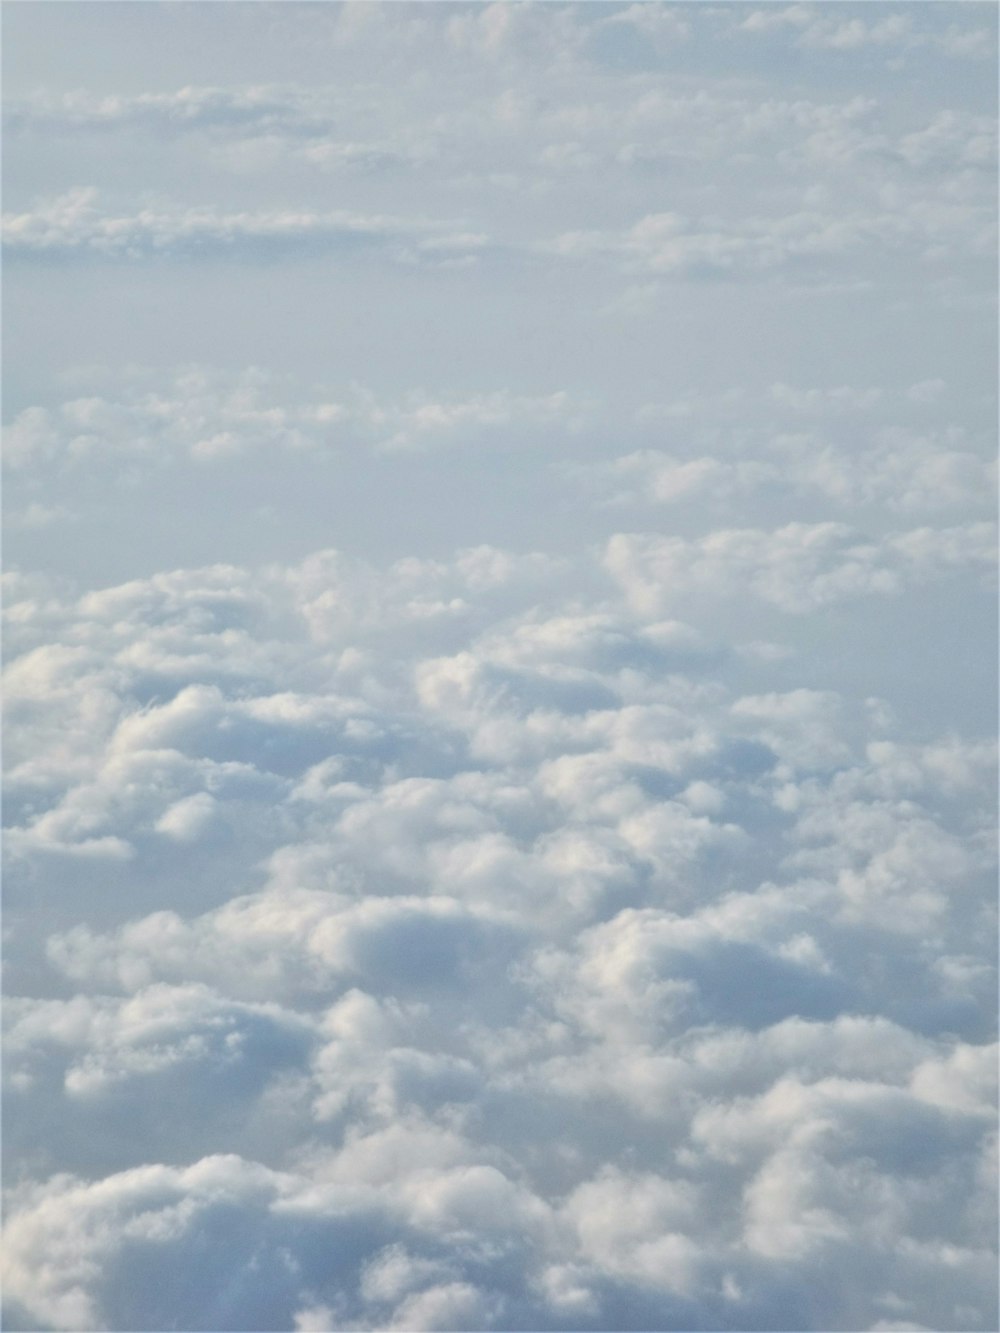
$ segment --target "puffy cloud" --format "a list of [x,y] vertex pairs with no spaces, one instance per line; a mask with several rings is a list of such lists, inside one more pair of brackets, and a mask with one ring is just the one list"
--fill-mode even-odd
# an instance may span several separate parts
[[233,899],[203,920],[188,923],[172,912],[161,912],[125,926],[114,939],[99,938],[82,926],[50,940],[50,954],[55,964],[75,979],[135,988],[157,977],[227,978],[228,986],[244,993],[261,994],[283,989],[320,995],[349,981],[369,977],[378,990],[420,991],[467,981],[471,970],[501,956],[513,925],[488,909],[475,910],[445,896],[428,899],[402,895],[353,903],[326,892],[304,890]]
[[[985,1327],[991,1305],[989,1256],[982,1251],[979,1208],[989,1200],[988,1159],[980,1165],[976,1146],[990,1126],[989,1088],[961,1105],[941,1098],[928,1073],[940,1060],[927,1043],[871,1019],[809,1024],[793,1018],[756,1035],[693,1033],[668,1055],[632,1052],[624,1069],[626,1094],[635,1058],[646,1061],[675,1110],[657,1118],[657,1160],[667,1133],[675,1166],[599,1164],[557,1197],[517,1179],[505,1155],[413,1115],[395,1116],[388,1127],[349,1132],[341,1148],[316,1148],[301,1168],[280,1170],[231,1155],[209,1155],[186,1167],[134,1167],[89,1184],[65,1175],[18,1189],[6,1253],[8,1299],[55,1327],[155,1326],[174,1283],[186,1272],[184,1320],[190,1327],[241,1326],[310,1327],[366,1320],[378,1327],[461,1327],[473,1313],[483,1327],[506,1327],[513,1319],[618,1327],[621,1294],[632,1289],[649,1317],[669,1325],[700,1307],[717,1327],[775,1324],[780,1307],[804,1310],[824,1265],[850,1259],[858,1281],[828,1293],[836,1322],[872,1325],[880,1311],[956,1313]],[[350,996],[331,1013],[330,1032],[370,1064],[385,1041],[385,1018],[371,1002]],[[542,1117],[565,1075],[557,1062],[520,1070]],[[120,1279],[138,1267],[156,1276],[159,1294],[151,1301]],[[962,1047],[951,1060],[956,1067],[991,1069],[991,1056]],[[351,1076],[341,1053],[336,1082]],[[192,1266],[196,1252],[208,1246],[207,1262]],[[802,1073],[788,1077],[790,1059]]]
[[156,823],[156,830],[180,841],[189,841],[197,838],[212,818],[216,807],[216,800],[209,792],[200,792],[176,802],[168,808]]
[[607,566],[636,607],[655,613],[692,594],[727,597],[749,594],[792,614],[805,614],[843,599],[896,593],[910,580],[953,567],[989,568],[994,558],[993,528],[988,522],[941,530],[923,527],[868,541],[845,525],[831,522],[818,524],[792,523],[771,533],[755,529],[717,531],[696,541],[650,535],[617,534],[609,541],[605,558]]
[[125,39],[91,7],[19,7],[8,41],[32,40],[6,135],[13,324],[5,630],[6,1325],[13,1329],[996,1329],[995,771],[988,633],[993,396],[986,324],[995,138],[981,69],[943,78],[983,46],[981,15],[954,9],[507,6],[276,6],[132,7]]

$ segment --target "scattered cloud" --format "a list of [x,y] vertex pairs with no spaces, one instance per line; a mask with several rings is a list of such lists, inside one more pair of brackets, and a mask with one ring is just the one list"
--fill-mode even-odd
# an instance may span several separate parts
[[115,399],[96,394],[72,398],[54,407],[31,406],[18,413],[5,432],[5,462],[11,470],[31,470],[53,465],[80,468],[136,461],[156,470],[179,458],[205,464],[282,451],[328,455],[340,448],[362,446],[386,452],[416,452],[490,437],[503,440],[543,428],[580,431],[594,412],[594,403],[560,390],[538,395],[515,394],[505,389],[473,394],[409,392],[397,401],[381,399],[371,389],[355,384],[304,395],[301,386],[253,369],[234,375],[192,365],[165,377],[135,372],[136,383]]
[[476,257],[488,242],[486,236],[456,229],[456,224],[336,211],[291,210],[223,212],[211,207],[147,207],[117,216],[101,209],[96,188],[75,188],[26,212],[4,215],[4,246],[11,255],[95,256],[136,260],[176,255],[186,257],[233,252],[251,259],[283,254],[336,255],[353,258],[370,250],[387,254],[396,263],[442,263]]
[[731,220],[719,218],[695,218],[672,212],[648,214],[620,232],[576,231],[563,233],[543,248],[559,257],[579,261],[610,260],[619,263],[626,273],[657,277],[685,274],[762,273],[792,265],[820,264],[855,253],[870,254],[910,247],[930,258],[937,247],[962,247],[963,251],[984,256],[993,249],[991,213],[988,208],[930,204],[898,211],[852,213],[829,213],[809,210],[773,217],[754,216]]

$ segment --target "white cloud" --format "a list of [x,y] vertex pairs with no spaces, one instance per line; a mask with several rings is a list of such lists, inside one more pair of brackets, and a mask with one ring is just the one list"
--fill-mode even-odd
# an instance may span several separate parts
[[209,130],[224,133],[269,133],[275,130],[310,137],[329,129],[329,102],[300,88],[268,86],[229,88],[206,86],[185,86],[172,92],[101,96],[80,90],[53,97],[43,91],[11,109],[9,116],[14,127],[29,126],[36,128],[48,124],[109,128],[136,125],[171,133]]
[[992,525],[978,524],[943,530],[920,528],[868,541],[842,523],[791,524],[772,532],[752,529],[718,531],[695,541],[651,535],[618,534],[608,542],[605,564],[635,607],[648,614],[659,614],[686,597],[699,594],[724,598],[749,594],[792,614],[806,614],[843,599],[896,594],[909,580],[938,576],[950,567],[989,568],[995,555]]
[[[97,394],[70,399],[53,408],[29,407],[18,414],[5,433],[5,460],[10,469],[34,473],[54,464],[78,468],[139,463],[150,471],[160,470],[179,457],[203,465],[284,451],[323,459],[359,444],[377,450],[422,452],[436,447],[461,445],[470,440],[516,441],[550,428],[571,433],[581,430],[596,407],[563,391],[540,395],[517,395],[504,390],[469,395],[451,394],[436,396],[413,390],[397,401],[385,400],[358,384],[303,395],[300,387],[254,369],[229,376],[192,365],[167,378],[136,372],[137,384],[115,401]],[[25,515],[38,514],[37,522],[49,517],[37,504]]]
[[216,800],[208,792],[200,792],[176,802],[167,809],[155,825],[157,831],[180,841],[189,841],[197,838],[211,820],[216,807]]
[[962,7],[505,6],[131,6],[124,28],[88,6],[14,6],[5,169],[10,225],[5,713],[5,1324],[12,1329],[996,1329],[995,771],[990,626],[994,398],[989,320],[995,146],[980,14]]
[[213,251],[235,249],[247,255],[302,251],[355,257],[371,246],[399,262],[438,262],[477,255],[488,238],[456,229],[456,224],[336,211],[316,212],[309,210],[222,212],[210,207],[148,208],[116,216],[101,210],[97,189],[81,186],[25,212],[4,215],[4,245],[10,253],[68,255],[89,253],[108,258],[138,259],[178,254],[191,256]]
[[795,265],[821,265],[853,253],[867,256],[911,247],[928,256],[961,248],[963,253],[985,255],[993,248],[992,213],[985,207],[927,202],[892,211],[831,213],[809,210],[769,217],[753,215],[731,222],[718,218],[695,218],[674,212],[650,213],[619,232],[566,231],[544,246],[549,253],[571,260],[612,260],[628,272],[653,277],[710,273],[726,274],[763,273]]
[[766,10],[754,10],[736,26],[740,31],[755,34],[785,30],[796,35],[796,43],[806,48],[847,54],[868,48],[909,51],[929,46],[951,57],[978,59],[989,54],[989,31],[985,28],[972,28],[952,25],[942,30],[935,24],[923,24],[923,15],[917,10],[875,19],[854,16],[843,18],[833,12],[818,11],[809,5],[794,4],[783,8],[776,6]]

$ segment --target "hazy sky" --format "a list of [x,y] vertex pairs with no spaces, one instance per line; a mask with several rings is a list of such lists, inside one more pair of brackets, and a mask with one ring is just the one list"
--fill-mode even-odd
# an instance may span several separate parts
[[4,4],[6,805],[6,1327],[12,1330],[995,1330],[995,840],[996,6],[985,4],[8,3]]

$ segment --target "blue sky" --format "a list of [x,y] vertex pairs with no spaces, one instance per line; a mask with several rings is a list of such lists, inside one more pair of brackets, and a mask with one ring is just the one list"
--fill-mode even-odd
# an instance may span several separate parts
[[986,4],[9,4],[5,5],[4,201],[6,742],[6,1326],[12,1329],[478,1329],[995,1329],[995,831],[996,9]]

